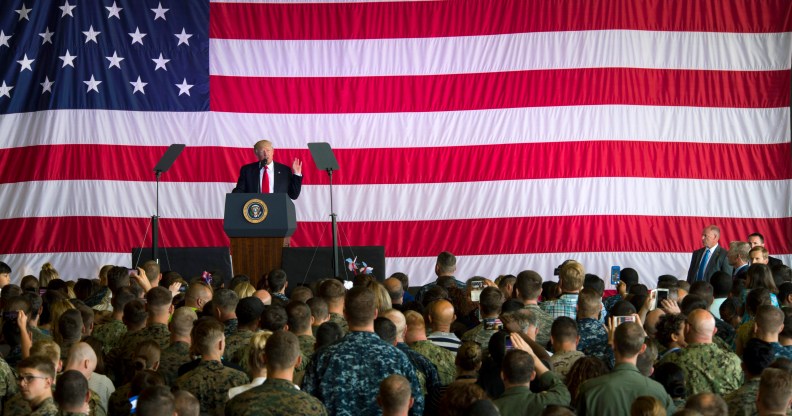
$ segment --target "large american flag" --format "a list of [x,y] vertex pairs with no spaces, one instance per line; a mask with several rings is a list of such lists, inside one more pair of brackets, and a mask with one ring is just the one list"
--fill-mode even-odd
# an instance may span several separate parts
[[276,145],[275,159],[288,164],[294,156],[305,160],[303,193],[296,202],[299,225],[292,246],[330,246],[328,178],[311,163],[306,142],[328,141],[342,169],[333,176],[341,245],[385,245],[387,272],[405,271],[414,285],[433,279],[434,256],[445,249],[458,255],[459,277],[492,276],[533,268],[549,279],[553,268],[567,258],[579,259],[591,273],[607,276],[611,265],[636,268],[647,283],[665,272],[683,277],[704,226],[717,223],[722,229],[721,245],[761,231],[772,254],[792,261],[790,122],[791,3],[784,0],[588,0],[465,0],[442,2],[335,2],[123,0],[3,0],[0,9],[0,257],[15,269],[15,280],[50,260],[65,278],[93,277],[102,264],[130,264],[130,249],[150,241],[149,218],[155,211],[153,166],[170,143],[188,144],[173,168],[162,177],[160,209],[163,247],[227,246],[222,227],[224,193],[231,191],[240,165],[253,161],[252,143],[265,137]]

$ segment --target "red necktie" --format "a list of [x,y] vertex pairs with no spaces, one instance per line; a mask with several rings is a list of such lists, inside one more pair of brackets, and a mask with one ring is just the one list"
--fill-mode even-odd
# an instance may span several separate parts
[[270,193],[269,185],[268,172],[267,166],[266,165],[263,167],[264,171],[262,176],[261,191],[263,193]]

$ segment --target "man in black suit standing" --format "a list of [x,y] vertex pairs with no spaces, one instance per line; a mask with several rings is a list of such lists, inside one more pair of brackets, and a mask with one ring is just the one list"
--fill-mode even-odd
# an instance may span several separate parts
[[[763,235],[757,232],[748,235],[748,241],[752,249],[757,246],[761,247],[765,247],[765,244]],[[780,259],[770,256],[769,256],[767,265],[772,268],[772,267],[777,265],[781,265],[784,263]]]
[[302,163],[300,159],[294,158],[291,170],[288,166],[273,161],[274,151],[271,141],[261,140],[254,145],[254,151],[258,161],[241,167],[239,178],[236,186],[232,192],[237,193],[287,193],[292,200],[296,200],[301,192],[302,174],[301,175]]
[[704,247],[693,252],[690,266],[688,272],[687,281],[691,284],[696,281],[709,281],[711,277],[715,272],[720,270],[732,275],[732,267],[728,261],[727,250],[719,246],[720,229],[714,225],[710,225],[703,230],[702,235],[702,242]]

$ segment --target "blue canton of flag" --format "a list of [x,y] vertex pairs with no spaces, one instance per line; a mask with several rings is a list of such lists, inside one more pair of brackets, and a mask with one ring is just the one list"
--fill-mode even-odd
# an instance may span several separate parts
[[54,109],[100,109],[146,111],[209,111],[209,41],[208,37],[209,1],[126,0],[3,0],[0,6],[0,113],[15,113]]

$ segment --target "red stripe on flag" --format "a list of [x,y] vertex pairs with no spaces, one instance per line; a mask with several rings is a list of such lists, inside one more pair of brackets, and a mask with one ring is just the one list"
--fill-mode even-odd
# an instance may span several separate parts
[[754,0],[724,0],[702,1],[676,0],[591,0],[583,2],[575,0],[488,0],[446,1],[287,4],[269,3],[210,3],[210,37],[236,39],[297,40],[408,38],[488,35],[533,32],[620,29],[666,31],[765,33],[785,32],[792,29],[789,2],[785,0],[758,1]]
[[[669,142],[578,141],[568,142],[421,148],[334,149],[341,169],[334,174],[334,183],[340,185],[465,182],[482,181],[592,177],[623,177],[678,178],[724,180],[783,180],[792,178],[792,164],[788,163],[789,143],[760,145]],[[0,150],[0,183],[11,183],[48,180],[93,180],[154,181],[152,169],[167,148],[150,146],[70,145],[49,145],[4,149]],[[214,147],[187,147],[172,168],[161,177],[163,182],[236,182],[241,165],[254,161],[250,149]],[[288,164],[295,156],[304,160],[304,184],[328,184],[327,175],[316,170],[308,150],[278,149],[276,159]],[[468,169],[482,161],[496,163],[508,169]],[[763,168],[757,170],[755,160],[762,160]]]
[[[764,234],[772,253],[792,253],[792,243],[785,237],[792,233],[792,218],[761,219],[610,215],[466,219],[437,221],[339,222],[339,232],[344,245],[384,245],[388,257],[434,256],[445,249],[459,255],[600,252],[688,252],[701,247],[700,231],[709,224],[719,225],[722,231],[721,242],[745,239],[749,233],[758,231]],[[131,252],[132,247],[150,243],[150,229],[148,240],[143,240],[149,222],[147,218],[77,217],[27,218],[0,220],[0,229],[5,230],[4,238],[0,240],[0,252],[10,254],[36,252]],[[161,247],[200,247],[229,245],[222,228],[222,220],[195,219],[191,220],[162,218],[161,225]],[[291,241],[294,247],[331,246],[329,223],[301,222]]]
[[789,106],[790,88],[789,71],[718,71],[618,68],[589,68],[420,76],[333,77],[248,77],[210,76],[210,107],[212,111],[250,113],[376,113],[446,111],[555,106],[623,104],[632,105],[756,108],[775,108]]

